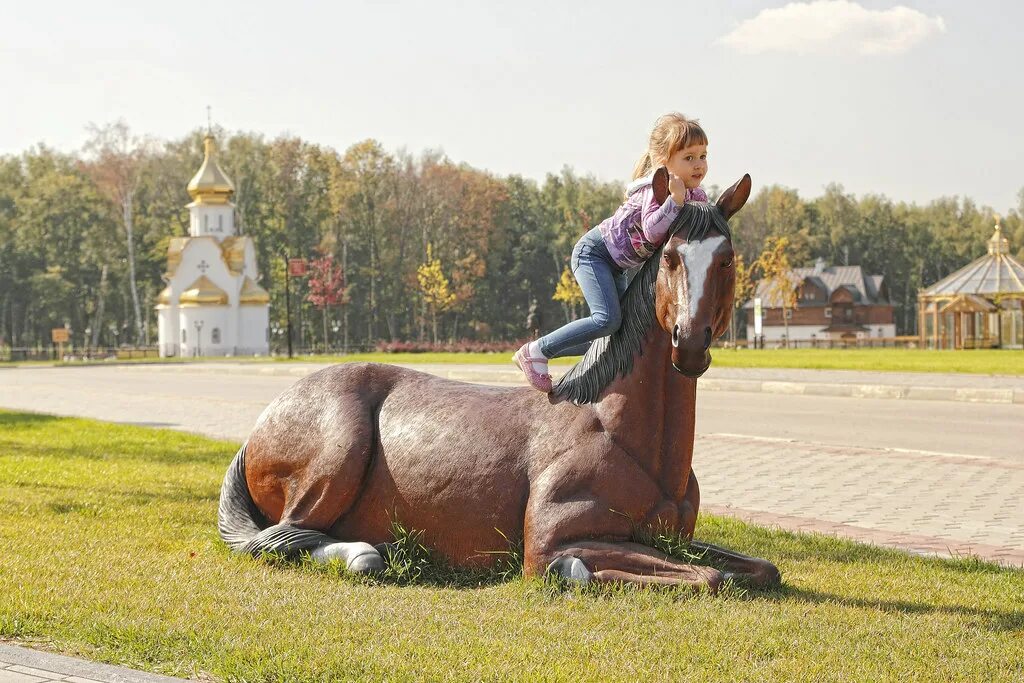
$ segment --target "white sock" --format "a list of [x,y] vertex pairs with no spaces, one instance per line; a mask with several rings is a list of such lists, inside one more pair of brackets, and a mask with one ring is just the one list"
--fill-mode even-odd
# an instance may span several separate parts
[[541,350],[539,342],[535,340],[529,343],[527,354],[532,358],[538,358],[544,360],[531,363],[534,371],[540,374],[548,374],[548,368],[547,359]]

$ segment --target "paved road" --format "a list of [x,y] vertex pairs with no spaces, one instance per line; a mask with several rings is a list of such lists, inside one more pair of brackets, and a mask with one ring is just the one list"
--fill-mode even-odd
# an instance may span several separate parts
[[[918,551],[941,554],[972,554],[1024,566],[1024,405],[790,395],[707,390],[698,401],[698,440],[694,468],[700,481],[704,509],[793,529],[820,531]],[[204,366],[125,366],[69,368],[24,368],[0,370],[0,407],[91,417],[133,424],[180,429],[233,440],[242,440],[267,402],[311,368],[250,366],[223,371]]]

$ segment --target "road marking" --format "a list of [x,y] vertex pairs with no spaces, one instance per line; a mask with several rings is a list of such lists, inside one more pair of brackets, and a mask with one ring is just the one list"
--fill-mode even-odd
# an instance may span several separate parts
[[760,436],[732,433],[698,433],[696,436],[736,438],[771,443],[788,443],[796,445],[803,445],[813,447],[846,448],[913,455],[921,455],[931,457],[965,459],[983,461],[992,461],[993,457],[968,454],[933,451],[895,447],[883,447],[865,446],[808,441],[779,437]]

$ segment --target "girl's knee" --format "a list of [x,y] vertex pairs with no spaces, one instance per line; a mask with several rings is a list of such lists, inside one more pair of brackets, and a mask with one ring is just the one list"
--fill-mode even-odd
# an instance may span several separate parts
[[592,317],[594,322],[602,332],[602,336],[607,336],[618,330],[621,324],[621,312],[617,311],[599,311],[594,313]]

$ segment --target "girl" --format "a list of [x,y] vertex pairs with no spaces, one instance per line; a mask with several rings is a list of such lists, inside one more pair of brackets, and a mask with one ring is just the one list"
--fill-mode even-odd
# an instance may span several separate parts
[[[668,229],[686,201],[709,201],[700,184],[707,172],[707,136],[697,122],[676,112],[658,118],[650,137],[648,150],[637,164],[625,201],[613,215],[585,234],[575,245],[570,264],[590,309],[591,316],[571,322],[549,334],[523,345],[513,356],[514,361],[524,373],[532,386],[544,392],[551,392],[552,384],[547,363],[550,358],[584,354],[592,341],[611,334],[618,329],[621,319],[619,300],[627,285],[625,270],[638,266],[657,251],[667,238]],[[666,167],[669,177],[668,196],[660,206],[655,197],[654,170]]]

